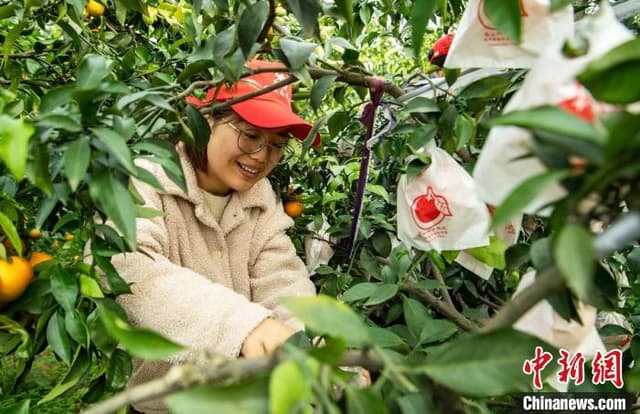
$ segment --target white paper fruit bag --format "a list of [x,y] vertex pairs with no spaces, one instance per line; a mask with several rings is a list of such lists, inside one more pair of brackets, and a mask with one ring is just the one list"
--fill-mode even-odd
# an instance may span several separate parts
[[548,48],[559,49],[565,40],[571,37],[573,33],[573,11],[571,5],[551,13],[549,11],[550,0],[520,0],[522,23],[522,40],[519,45],[515,45],[492,25],[484,12],[484,0],[470,0],[464,13],[444,65],[447,68],[471,68],[475,67],[492,68],[527,68],[531,67],[540,53]]
[[[585,35],[589,44],[589,51],[586,55],[575,58],[565,58],[559,50],[550,50],[540,57],[528,74],[520,89],[505,107],[505,112],[526,109],[543,105],[555,105],[568,111],[588,122],[596,122],[597,114],[608,110],[607,106],[597,103],[586,89],[576,82],[575,77],[583,70],[587,63],[632,37],[628,30],[617,21],[610,7],[604,2],[597,16],[584,25]],[[527,179],[545,172],[547,167],[535,156],[531,156],[532,148],[532,136],[528,130],[509,126],[498,126],[492,128],[476,164],[473,175],[477,183],[482,199],[489,204],[498,205],[520,184]],[[539,208],[564,196],[566,192],[559,184],[554,184],[540,192],[524,211],[531,214],[535,213]]]
[[[460,251],[455,260],[460,265],[484,279],[488,281],[494,268],[490,265],[480,260],[468,251]],[[521,214],[513,216],[507,223],[500,226],[495,230],[494,235],[502,241],[507,248],[517,242],[521,226],[523,216]]]
[[398,220],[398,238],[406,245],[426,251],[460,250],[473,247],[483,246],[489,243],[487,232],[490,220],[488,209],[477,195],[475,183],[471,177],[447,152],[430,143],[421,150],[431,159],[431,165],[409,181],[406,175],[402,176],[398,185],[397,198]]
[[328,264],[335,253],[329,242],[335,241],[327,234],[327,232],[330,226],[329,225],[324,215],[321,227],[318,231],[313,221],[306,226],[308,230],[315,233],[305,236],[304,241],[304,245],[306,262],[306,266],[309,273],[313,274],[318,266]]
[[[522,316],[513,326],[514,329],[533,335],[560,349],[564,349],[571,354],[581,353],[587,360],[591,360],[598,351],[604,353],[606,351],[596,328],[596,310],[593,306],[581,302],[577,305],[582,324],[574,320],[568,321],[558,314],[548,302],[544,300],[539,302]],[[535,283],[535,270],[523,275],[514,297],[526,288]],[[560,383],[556,380],[556,374],[549,378],[550,385],[559,391],[566,392],[569,385]]]

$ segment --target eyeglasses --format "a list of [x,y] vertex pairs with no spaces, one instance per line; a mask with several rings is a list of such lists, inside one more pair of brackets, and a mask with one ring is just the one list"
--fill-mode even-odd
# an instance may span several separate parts
[[239,149],[246,154],[254,154],[259,152],[266,147],[268,152],[269,161],[275,165],[279,165],[286,164],[289,159],[294,155],[295,150],[290,138],[286,143],[267,143],[264,137],[256,133],[244,131],[232,122],[228,122],[227,124],[238,133],[237,144]]

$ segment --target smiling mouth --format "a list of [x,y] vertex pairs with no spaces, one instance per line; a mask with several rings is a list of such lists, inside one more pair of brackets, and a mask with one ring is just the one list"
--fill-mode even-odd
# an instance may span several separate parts
[[237,162],[237,163],[243,171],[247,172],[251,174],[256,175],[262,170],[259,169],[251,168],[239,162]]

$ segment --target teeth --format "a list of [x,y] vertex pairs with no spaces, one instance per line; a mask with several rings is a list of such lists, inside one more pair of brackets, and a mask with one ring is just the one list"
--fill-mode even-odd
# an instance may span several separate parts
[[260,171],[257,169],[252,169],[240,163],[238,163],[242,169],[249,172],[253,174],[256,174]]

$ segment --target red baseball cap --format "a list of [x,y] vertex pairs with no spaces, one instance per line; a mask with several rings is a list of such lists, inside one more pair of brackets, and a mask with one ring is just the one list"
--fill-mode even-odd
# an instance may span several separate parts
[[[248,123],[258,128],[265,129],[288,129],[290,133],[300,140],[304,140],[312,130],[312,125],[307,122],[293,112],[291,105],[292,95],[292,89],[290,84],[280,88],[232,105],[231,109],[241,118]],[[207,92],[206,97],[202,100],[192,96],[186,97],[186,102],[199,108],[210,105],[212,101],[222,102],[260,90],[285,79],[289,76],[287,71],[281,72],[265,72],[242,77],[236,84],[229,87],[222,85],[210,88]],[[254,70],[266,68],[285,68],[283,64],[259,60],[253,60],[246,63],[246,67]],[[319,145],[321,138],[317,133],[311,145],[315,146]]]

